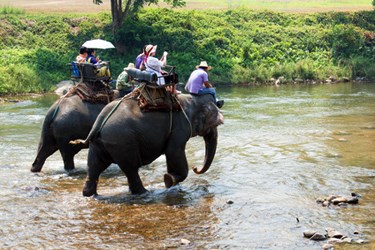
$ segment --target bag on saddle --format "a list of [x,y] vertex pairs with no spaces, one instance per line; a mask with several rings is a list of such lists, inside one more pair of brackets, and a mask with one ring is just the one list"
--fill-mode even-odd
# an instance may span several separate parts
[[169,106],[171,103],[171,99],[170,94],[164,87],[160,88],[156,87],[152,87],[147,85],[145,85],[143,89],[141,91],[141,96],[143,97],[145,105],[160,106],[160,105],[165,106],[165,105]]

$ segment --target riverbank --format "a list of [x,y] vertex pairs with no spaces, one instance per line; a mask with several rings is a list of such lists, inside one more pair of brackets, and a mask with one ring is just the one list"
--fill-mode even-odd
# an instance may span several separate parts
[[375,11],[364,11],[351,13],[335,12],[304,14],[295,14],[266,11],[257,11],[241,8],[219,11],[173,10],[161,9],[144,9],[135,17],[124,24],[115,37],[111,32],[110,24],[111,20],[109,13],[91,14],[14,14],[0,15],[0,45],[3,49],[0,59],[9,63],[0,67],[0,94],[23,93],[38,93],[54,91],[56,83],[69,78],[69,69],[66,64],[74,59],[80,46],[84,41],[96,38],[100,38],[112,41],[118,49],[97,51],[100,57],[111,62],[110,66],[113,77],[117,77],[125,66],[135,58],[145,44],[158,44],[157,57],[165,50],[169,51],[168,64],[175,66],[181,82],[186,82],[190,73],[201,60],[206,60],[214,68],[210,72],[210,79],[216,86],[225,84],[238,85],[257,85],[275,83],[280,79],[279,84],[301,82],[324,82],[330,78],[355,80],[359,78],[369,80],[375,78],[375,34]]

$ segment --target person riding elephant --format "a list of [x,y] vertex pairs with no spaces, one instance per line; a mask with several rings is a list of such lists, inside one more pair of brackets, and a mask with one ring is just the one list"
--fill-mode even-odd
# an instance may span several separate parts
[[136,66],[132,63],[129,63],[127,67],[124,68],[122,73],[118,76],[116,83],[116,89],[120,92],[120,96],[123,96],[131,92],[132,92],[135,87],[134,81],[133,81],[131,76],[128,74],[128,70],[130,69],[134,69],[135,67]]
[[206,61],[201,61],[201,62],[191,74],[189,78],[185,87],[185,90],[191,94],[199,95],[210,94],[214,97],[216,101],[216,105],[220,108],[224,105],[224,100],[218,100],[216,96],[216,91],[211,84],[208,79],[208,71],[212,69],[212,67],[208,65]]
[[216,152],[218,135],[217,126],[223,123],[223,117],[211,95],[195,96],[181,94],[176,97],[183,110],[170,112],[161,111],[143,112],[139,106],[136,98],[123,99],[109,103],[98,116],[86,140],[74,140],[69,143],[90,145],[88,156],[88,169],[86,181],[83,191],[84,196],[97,195],[97,186],[100,174],[112,163],[116,163],[127,176],[129,188],[132,194],[141,194],[147,191],[142,184],[138,171],[141,166],[149,164],[163,154],[166,156],[167,172],[164,177],[165,186],[168,188],[184,181],[188,174],[188,164],[185,153],[186,142],[191,138],[198,135],[204,137],[206,146],[205,161],[201,170],[194,168],[194,172],[201,174],[208,170],[214,158]]

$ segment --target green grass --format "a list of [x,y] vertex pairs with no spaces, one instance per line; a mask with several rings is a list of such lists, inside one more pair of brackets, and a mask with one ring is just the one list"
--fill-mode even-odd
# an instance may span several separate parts
[[[183,8],[177,8],[177,10],[226,10],[240,7],[258,10],[262,10],[266,9],[275,11],[299,13],[307,13],[333,11],[350,11],[371,10],[373,9],[371,0],[288,0],[186,0],[186,6]],[[110,12],[110,0],[103,1],[103,4],[99,6],[93,4],[91,0],[71,1],[50,1],[46,6],[45,1],[37,0],[0,0],[0,8],[7,5],[24,9],[29,13],[85,13]],[[159,5],[151,5],[151,8],[169,7],[163,0],[159,0]]]
[[276,11],[297,12],[319,12],[336,10],[340,11],[342,10],[346,11],[355,10],[368,10],[372,9],[372,5],[371,0],[342,0],[340,1],[334,0],[269,0],[187,0],[186,3],[187,3],[186,8],[191,9],[230,9],[240,7],[255,9],[267,9]]
[[23,9],[13,7],[9,6],[3,6],[5,7],[0,7],[0,15],[3,14],[3,15],[8,14],[25,14],[25,10]]

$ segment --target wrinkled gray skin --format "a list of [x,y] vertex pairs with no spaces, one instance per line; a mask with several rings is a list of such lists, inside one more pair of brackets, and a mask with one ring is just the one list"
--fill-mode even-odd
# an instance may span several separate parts
[[[96,118],[105,105],[106,104],[92,104],[87,102],[83,102],[78,96],[71,96],[58,100],[52,105],[48,111],[43,124],[37,155],[32,165],[31,170],[33,172],[40,172],[47,158],[58,150],[59,150],[63,159],[65,170],[69,171],[75,168],[74,161],[74,155],[78,153],[83,148],[87,148],[87,145],[73,145],[69,144],[69,141],[79,138],[85,138],[89,133]],[[53,115],[60,100],[59,108],[54,118]]]
[[167,172],[164,177],[164,181],[167,188],[184,181],[188,174],[188,165],[185,153],[185,146],[191,136],[203,136],[206,144],[206,151],[204,165],[201,170],[193,169],[196,173],[201,174],[208,170],[216,153],[217,141],[217,126],[223,123],[223,117],[219,110],[214,103],[211,95],[197,96],[184,95],[180,94],[179,99],[185,111],[189,122],[182,111],[173,112],[170,125],[170,112],[141,112],[136,100],[129,99],[123,101],[101,129],[102,123],[119,101],[114,101],[106,106],[99,115],[89,135],[85,141],[77,140],[71,143],[90,143],[88,158],[88,170],[86,182],[83,191],[84,196],[97,195],[97,185],[100,174],[112,163],[117,163],[127,177],[129,188],[132,194],[141,194],[147,191],[144,187],[138,173],[139,168],[144,165],[149,164],[163,154],[166,156]]

